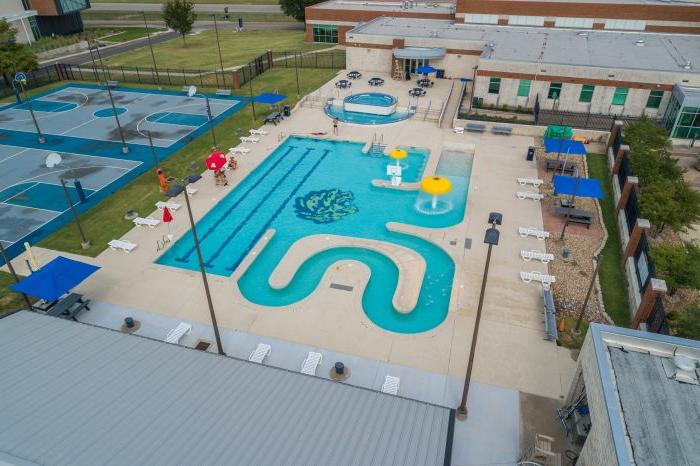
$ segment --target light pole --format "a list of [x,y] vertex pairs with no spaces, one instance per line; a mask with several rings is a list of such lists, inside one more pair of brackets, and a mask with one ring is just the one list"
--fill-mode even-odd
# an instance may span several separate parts
[[70,208],[77,226],[80,235],[81,241],[81,245],[82,249],[88,249],[90,246],[90,241],[86,238],[83,230],[81,226],[77,212],[71,199],[63,177],[61,177],[60,182],[64,191],[65,196]]
[[467,419],[468,411],[466,406],[470,385],[476,346],[484,298],[485,290],[487,282],[489,268],[492,249],[493,245],[498,245],[500,233],[496,226],[502,224],[502,214],[493,211],[489,215],[488,222],[492,226],[486,230],[485,234],[484,243],[488,244],[487,254],[478,304],[470,350],[467,372],[466,373],[461,403],[457,409],[457,418],[463,421]]
[[209,309],[216,341],[218,353],[224,355],[220,336],[208,282],[199,241],[188,195],[186,191],[187,185],[200,179],[202,175],[194,174],[184,179],[182,184],[175,186],[168,191],[167,195],[172,198],[184,192],[184,196],[189,218],[199,266]]
[[26,104],[30,113],[32,119],[37,133],[38,139],[39,144],[45,144],[45,138],[41,131],[30,100],[27,95],[23,80],[20,79],[19,81],[16,81],[19,85]]
[[256,115],[253,94],[253,90],[252,81],[253,79],[252,68],[249,62],[249,87],[250,97],[252,112],[253,120],[257,120]]
[[213,14],[209,16],[213,17],[215,29],[215,33],[217,42],[218,52],[220,61],[220,65],[222,74],[222,79],[224,82],[224,88],[225,86],[225,75],[223,62],[220,44],[216,14]]
[[[9,271],[13,277],[15,281],[15,283],[19,283],[20,280],[11,262],[1,241],[0,242],[0,254],[3,260],[7,266]],[[28,310],[32,309],[32,305],[28,297],[25,293],[21,293],[26,305]]]
[[[122,145],[122,152],[125,154],[129,153],[129,148],[126,143],[124,135],[117,112],[110,86],[107,80],[107,76],[101,54],[99,51],[99,46],[100,45],[96,44],[96,52],[100,61],[100,65],[102,69],[105,76],[105,87],[108,93],[109,98],[118,130]],[[93,67],[94,65],[94,55],[91,54],[93,61]]]
[[590,296],[594,286],[596,277],[598,273],[601,263],[602,253],[597,256],[592,257],[596,262],[596,266],[595,266],[583,305],[579,313],[575,327],[570,331],[574,335],[578,335],[580,331],[580,326],[586,311]]
[[159,74],[157,68],[156,61],[153,49],[152,44],[149,27],[148,26],[147,19],[145,11],[142,11],[143,18],[149,45],[150,50],[152,58],[156,80],[160,84]]

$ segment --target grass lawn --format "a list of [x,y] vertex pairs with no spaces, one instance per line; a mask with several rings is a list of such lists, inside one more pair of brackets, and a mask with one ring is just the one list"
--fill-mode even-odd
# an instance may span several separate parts
[[[101,38],[101,40],[109,42],[124,42],[144,37],[147,35],[147,29],[144,27],[121,27],[117,28],[109,27],[95,27],[93,28],[87,28],[86,32],[92,33]],[[149,27],[148,29],[151,34],[167,30],[165,28],[157,28]]]
[[[213,4],[278,4],[278,0],[202,0],[198,3]],[[91,0],[91,3],[134,3],[134,0]],[[151,3],[162,4],[166,2],[166,0],[138,0],[138,3]]]
[[[244,24],[248,22],[297,22],[297,20],[282,13],[258,12],[230,12],[230,19],[225,19],[223,11],[221,13],[197,12],[197,21],[212,21],[211,14],[216,14],[217,19],[220,23],[236,21],[239,16],[243,18]],[[132,10],[85,10],[81,12],[81,17],[85,20],[135,21],[143,22],[143,13]],[[145,14],[148,21],[162,21],[162,15],[160,11],[146,11]]]
[[11,311],[12,311],[22,308],[27,308],[25,302],[21,295],[21,294],[9,291],[9,286],[15,282],[11,274],[0,270],[0,317]]
[[[222,53],[225,67],[229,67],[244,64],[268,50],[281,51],[293,50],[304,51],[323,49],[328,45],[304,43],[305,31],[289,31],[279,30],[273,31],[253,30],[240,33],[219,30]],[[157,63],[159,67],[195,69],[219,69],[219,58],[214,30],[208,30],[198,34],[187,37],[187,46],[183,45],[183,41],[178,38],[161,43],[154,46]],[[104,60],[106,65],[119,66],[151,66],[151,55],[148,46],[134,51],[127,52],[110,57]]]
[[589,154],[587,158],[591,178],[599,179],[606,197],[600,201],[605,224],[608,234],[608,240],[602,251],[602,261],[599,272],[604,304],[607,312],[617,326],[629,327],[630,317],[628,294],[628,287],[626,275],[622,262],[622,253],[618,225],[615,218],[614,200],[606,156],[601,154]]
[[[166,198],[160,192],[153,172],[149,171],[86,212],[81,217],[82,226],[92,245],[89,250],[82,250],[75,225],[71,222],[40,242],[38,246],[92,256],[97,255],[105,249],[109,240],[120,237],[134,227],[133,223],[124,219],[124,215],[128,209],[133,209],[141,215],[147,215],[153,211],[155,202]],[[161,165],[167,175],[181,178],[191,173],[190,166],[192,162],[198,162],[201,171],[205,170],[203,160],[209,152],[211,143],[210,134],[207,132],[169,158]],[[246,132],[251,128],[259,127],[262,123],[262,119],[269,113],[266,105],[256,105],[257,121],[252,121],[252,112],[249,105],[216,127],[217,139],[221,148],[236,146],[238,142],[235,128],[241,128]],[[290,97],[283,103],[292,105],[296,103],[296,83],[294,70],[282,69],[273,69],[253,80],[254,93],[277,91]],[[302,96],[316,89],[336,75],[336,70],[326,69],[299,69]],[[203,89],[203,92],[213,92],[215,89]]]

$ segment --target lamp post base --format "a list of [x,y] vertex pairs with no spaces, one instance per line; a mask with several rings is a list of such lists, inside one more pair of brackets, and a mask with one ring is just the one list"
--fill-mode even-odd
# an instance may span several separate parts
[[129,149],[128,146],[123,146],[122,148],[122,152],[125,154],[128,154],[129,153]]
[[466,407],[458,407],[456,411],[456,418],[461,421],[466,421],[466,420],[468,416],[468,412]]
[[83,242],[81,242],[81,246],[83,250],[89,249],[91,246],[91,244],[89,240]]
[[40,144],[44,144],[46,141],[44,137],[40,137],[39,136],[38,141]]

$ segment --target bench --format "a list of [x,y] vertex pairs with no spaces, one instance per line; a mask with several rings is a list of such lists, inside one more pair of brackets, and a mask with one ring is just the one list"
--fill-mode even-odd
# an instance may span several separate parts
[[466,130],[470,132],[479,132],[481,133],[485,131],[486,127],[484,124],[472,123],[467,123],[465,127]]
[[215,95],[220,96],[231,96],[231,90],[225,89],[217,89],[215,93]]
[[545,166],[547,171],[552,171],[552,170],[561,172],[563,168],[564,173],[569,173],[575,175],[577,170],[577,166],[575,162],[570,162],[565,165],[563,160],[547,159]]
[[77,315],[84,309],[90,310],[89,305],[90,300],[85,300],[81,294],[72,293],[60,300],[55,304],[46,310],[46,314],[51,316],[75,320]]
[[509,136],[513,133],[513,129],[509,126],[492,126],[490,131],[494,134],[506,134],[504,135]]
[[107,82],[107,86],[111,88],[115,88],[118,87],[119,83],[118,81],[114,80],[108,80]]
[[555,208],[555,214],[567,217],[568,215],[567,223],[574,223],[585,224],[589,228],[592,223],[593,213],[589,211],[580,209],[561,207]]
[[558,337],[558,333],[556,321],[556,316],[554,303],[552,294],[550,289],[543,289],[543,300],[544,316],[545,338],[550,341],[555,341]]

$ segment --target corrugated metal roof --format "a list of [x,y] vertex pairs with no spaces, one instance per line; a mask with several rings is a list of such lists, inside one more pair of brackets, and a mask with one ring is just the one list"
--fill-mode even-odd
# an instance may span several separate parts
[[162,464],[329,465],[424,465],[445,463],[450,409],[304,375],[91,326],[23,311],[0,320],[0,460],[11,456],[46,465],[109,465]]

